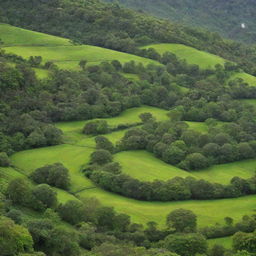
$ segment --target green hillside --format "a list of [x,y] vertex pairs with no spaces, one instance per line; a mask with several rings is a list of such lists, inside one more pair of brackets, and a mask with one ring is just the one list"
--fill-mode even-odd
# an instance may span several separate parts
[[204,69],[207,68],[214,68],[215,64],[219,64],[223,65],[226,61],[224,59],[218,56],[202,51],[200,51],[194,48],[185,45],[179,44],[152,44],[154,45],[149,45],[145,47],[143,47],[144,49],[153,48],[158,52],[162,54],[166,52],[171,52],[178,56],[177,57],[181,59],[185,59],[189,64],[195,64],[199,65],[199,67]]
[[[122,63],[133,61],[146,65],[152,63],[158,64],[157,62],[141,57],[130,54],[115,51],[99,47],[87,45],[73,45],[66,39],[23,29],[4,24],[0,24],[0,28],[1,38],[4,43],[3,48],[8,53],[13,53],[27,59],[31,56],[41,56],[43,59],[43,63],[50,61],[54,63],[59,67],[63,69],[79,69],[79,60],[87,60],[89,65],[94,65],[99,64],[104,61],[118,60]],[[44,78],[46,74],[42,71],[37,73],[40,78]]]

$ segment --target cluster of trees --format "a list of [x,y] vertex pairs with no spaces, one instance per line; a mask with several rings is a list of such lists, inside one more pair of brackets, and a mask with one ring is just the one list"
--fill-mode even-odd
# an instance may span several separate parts
[[205,228],[200,229],[200,233],[201,233],[207,238],[217,238],[231,236],[236,233],[239,232],[250,233],[254,232],[255,229],[256,231],[256,216],[254,215],[250,216],[246,215],[242,217],[241,221],[234,223],[234,221],[232,218],[228,217],[224,218],[225,224],[226,225],[221,225],[217,223],[213,226],[203,227]]
[[235,42],[225,40],[215,33],[205,32],[199,29],[194,29],[171,23],[166,20],[161,20],[123,8],[116,4],[112,5],[103,3],[96,0],[85,2],[79,2],[58,0],[50,1],[41,1],[36,5],[32,2],[28,0],[23,0],[19,5],[13,0],[5,0],[1,6],[1,22],[4,22],[38,31],[70,38],[77,43],[82,43],[96,45],[120,51],[131,52],[137,54],[139,45],[147,45],[153,42],[170,43],[179,43],[191,46],[208,51],[240,64],[248,71],[255,72],[255,65],[254,60],[256,53],[254,48],[241,45]]
[[35,182],[39,184],[45,184],[66,190],[70,187],[70,180],[69,173],[68,169],[63,166],[64,165],[60,163],[56,163],[52,165],[47,165],[37,169],[31,174],[31,179]]
[[[6,194],[7,198],[0,194],[1,198],[0,225],[0,249],[3,256],[23,255],[22,252],[30,256],[61,255],[80,256],[78,255],[113,256],[131,256],[135,255],[142,256],[194,256],[199,253],[211,256],[217,256],[220,250],[231,256],[241,254],[235,254],[236,251],[245,250],[255,254],[255,247],[253,247],[255,236],[251,233],[237,233],[234,237],[234,251],[227,250],[222,247],[209,250],[204,236],[205,230],[197,230],[197,217],[192,211],[183,209],[178,209],[169,213],[166,218],[166,228],[162,229],[158,229],[156,222],[148,222],[146,227],[131,222],[129,215],[117,213],[112,207],[104,207],[95,199],[91,198],[80,200],[71,200],[61,204],[56,201],[56,196],[54,206],[50,204],[51,198],[48,190],[44,183],[45,188],[38,189],[38,186],[33,187],[24,180],[17,179],[10,182]],[[17,208],[17,206],[21,206],[34,209],[35,202],[31,196],[31,191],[37,199],[44,200],[45,207],[38,216],[32,218],[27,216],[27,211],[22,211],[23,208]],[[255,218],[251,218],[250,221],[254,226],[249,228],[248,218],[244,218],[240,225],[243,232],[249,232],[255,228]],[[71,225],[64,225],[64,221]],[[228,220],[229,226],[232,221]]]
[[[152,182],[143,182],[121,173],[121,166],[117,163],[113,161],[113,154],[117,150],[107,138],[103,136],[99,136],[95,138],[97,150],[91,154],[91,160],[89,166],[86,167],[84,171],[85,175],[91,179],[95,183],[106,190],[120,194],[129,197],[141,200],[154,201],[173,201],[193,199],[200,199],[202,200],[224,198],[233,198],[256,193],[255,187],[256,181],[256,177],[254,176],[249,179],[243,179],[235,176],[231,181],[229,185],[224,185],[210,182],[203,180],[198,180],[192,177],[183,178],[179,177],[174,178],[167,181],[162,181],[156,180]],[[190,165],[193,163],[193,167],[200,164],[202,165],[202,161],[200,157],[196,157],[192,159]],[[139,146],[143,145],[143,141],[144,135],[140,138],[134,138],[135,143]]]

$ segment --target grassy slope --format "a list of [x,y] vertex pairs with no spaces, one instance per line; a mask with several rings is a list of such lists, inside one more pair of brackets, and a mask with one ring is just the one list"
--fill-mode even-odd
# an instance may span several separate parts
[[93,149],[82,147],[77,147],[70,145],[60,145],[58,146],[41,148],[37,149],[23,151],[15,154],[11,158],[13,164],[24,170],[29,174],[37,168],[41,167],[47,164],[52,164],[58,162],[60,162],[69,169],[72,183],[71,190],[73,191],[77,191],[84,188],[93,186],[90,180],[86,179],[83,174],[80,170],[83,164],[88,163],[90,155],[93,151]]
[[38,45],[45,46],[56,46],[61,45],[59,46],[67,45],[65,46],[72,45],[70,41],[67,39],[62,38],[45,34],[24,29],[16,27],[6,24],[0,24],[0,37],[2,40],[4,44],[4,46],[34,46],[32,45],[40,46]]
[[227,249],[231,249],[232,247],[232,236],[230,237],[219,238],[213,239],[208,239],[207,241],[209,246],[211,247],[216,244],[221,245]]
[[177,176],[183,177],[192,176],[198,179],[203,179],[207,180],[211,182],[215,182],[223,184],[228,184],[233,177],[237,176],[245,178],[250,178],[255,174],[255,170],[256,160],[248,160],[226,164],[212,166],[212,167],[199,171],[194,171],[190,173],[171,165],[167,164],[146,151],[125,151],[115,155],[115,160],[119,162],[123,168],[123,172],[131,176],[140,180],[147,181],[152,181],[156,179],[163,180],[167,180],[173,178]]
[[177,55],[178,58],[182,59],[186,59],[189,64],[196,64],[200,66],[200,68],[212,68],[217,64],[224,64],[225,62],[226,61],[222,58],[218,56],[202,51],[200,51],[194,48],[180,44],[155,44],[147,46],[142,48],[153,48],[157,50],[160,54],[162,54],[169,51]]
[[236,73],[232,75],[229,80],[234,80],[232,79],[240,78],[244,80],[244,82],[245,82],[252,86],[256,86],[256,77],[246,73]]
[[235,220],[239,220],[244,214],[254,214],[256,209],[255,202],[256,196],[250,196],[233,199],[213,200],[195,201],[163,202],[148,202],[135,200],[124,197],[96,188],[94,189],[84,191],[78,194],[81,198],[86,197],[96,197],[105,205],[114,207],[118,211],[130,215],[134,222],[145,224],[149,221],[154,221],[163,227],[165,224],[165,219],[167,214],[172,211],[179,208],[190,209],[198,216],[198,223],[200,227],[204,226],[217,223],[215,222],[223,223],[223,218],[230,215]]
[[98,64],[103,61],[109,61],[118,59],[120,62],[124,63],[133,60],[136,62],[140,62],[146,65],[150,63],[158,63],[152,60],[133,55],[98,47],[86,45],[82,45],[76,46],[71,44],[71,42],[67,39],[62,38],[23,29],[4,24],[0,24],[0,34],[3,41],[5,50],[10,53],[14,53],[28,59],[31,56],[42,56],[44,64],[47,61],[52,61],[61,68],[66,69],[79,69],[78,61],[85,59],[87,60],[89,65]]

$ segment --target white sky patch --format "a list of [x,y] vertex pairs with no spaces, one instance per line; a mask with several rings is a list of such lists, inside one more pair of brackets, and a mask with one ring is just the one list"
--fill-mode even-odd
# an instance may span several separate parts
[[241,23],[241,28],[243,29],[247,28],[246,27],[245,23]]

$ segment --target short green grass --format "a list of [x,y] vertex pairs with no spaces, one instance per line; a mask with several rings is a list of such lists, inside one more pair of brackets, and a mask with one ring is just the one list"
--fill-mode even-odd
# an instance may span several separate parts
[[192,210],[198,217],[198,225],[201,227],[217,223],[224,223],[223,219],[227,216],[231,217],[237,222],[242,216],[246,214],[250,215],[255,213],[256,209],[255,201],[256,197],[255,195],[232,199],[213,200],[197,201],[192,200],[188,201],[170,202],[148,202],[131,199],[96,188],[97,189],[86,190],[78,194],[80,198],[95,197],[99,199],[102,204],[114,207],[118,212],[125,213],[131,216],[131,221],[138,223],[145,224],[150,221],[154,221],[160,225],[160,227],[164,227],[167,214],[175,209],[182,208]]
[[244,80],[244,82],[245,82],[252,86],[256,86],[256,77],[249,74],[240,72],[241,73],[236,73],[232,75],[229,79],[230,80],[228,81],[233,80],[237,78],[240,78]]
[[[159,108],[147,106],[143,106],[141,107],[131,108],[127,110],[126,110],[119,115],[115,117],[111,118],[102,118],[107,121],[110,126],[114,127],[120,124],[131,124],[141,122],[140,118],[139,117],[140,114],[146,112],[150,112],[158,121],[167,120],[169,119],[167,115],[168,111]],[[73,122],[64,122],[56,123],[55,125],[64,132],[79,131],[81,132],[86,122],[90,122],[88,121],[77,121]]]
[[33,172],[37,168],[41,167],[47,164],[51,164],[59,162],[69,169],[72,183],[71,190],[73,192],[89,187],[93,187],[94,186],[90,180],[85,177],[81,170],[82,165],[88,163],[90,156],[94,149],[69,145],[61,145],[30,150],[22,151],[12,155],[11,159],[13,164],[18,167],[26,171],[28,175]]
[[207,242],[210,248],[215,245],[215,244],[220,245],[227,249],[232,249],[232,236],[228,237],[227,237],[212,239],[208,239]]
[[151,63],[160,64],[155,61],[141,57],[130,54],[120,52],[99,47],[87,45],[81,45],[77,46],[73,45],[74,46],[37,46],[25,47],[21,46],[7,47],[3,48],[8,52],[13,53],[21,56],[27,59],[31,56],[41,56],[43,59],[43,64],[47,61],[51,61],[55,63],[59,68],[71,70],[75,70],[80,69],[79,65],[79,61],[84,59],[88,61],[88,65],[95,65],[105,61],[119,60],[122,63],[128,62],[133,60],[138,63],[146,65]]
[[72,43],[67,39],[49,35],[42,33],[32,31],[20,28],[6,24],[0,24],[0,37],[4,44],[4,46],[31,46],[35,45],[40,46],[53,46],[62,45],[60,46],[67,45],[65,46],[72,45]]
[[166,52],[170,52],[174,53],[177,57],[181,59],[185,59],[189,64],[195,64],[199,65],[199,67],[203,69],[208,68],[214,68],[215,64],[219,64],[223,65],[225,63],[225,59],[222,58],[216,55],[215,55],[202,51],[196,49],[185,45],[179,44],[153,44],[142,48],[154,48],[158,53],[162,54]]
[[255,173],[256,169],[256,160],[248,160],[225,164],[217,165],[211,167],[203,170],[188,172],[171,165],[167,164],[150,153],[145,151],[125,151],[119,153],[115,155],[115,160],[121,164],[123,172],[137,179],[144,181],[152,181],[156,179],[161,180],[167,180],[178,176],[181,177],[186,177],[191,176],[198,179],[204,179],[213,182],[224,184],[228,184],[233,177],[236,176],[244,178],[248,178],[252,177]]

